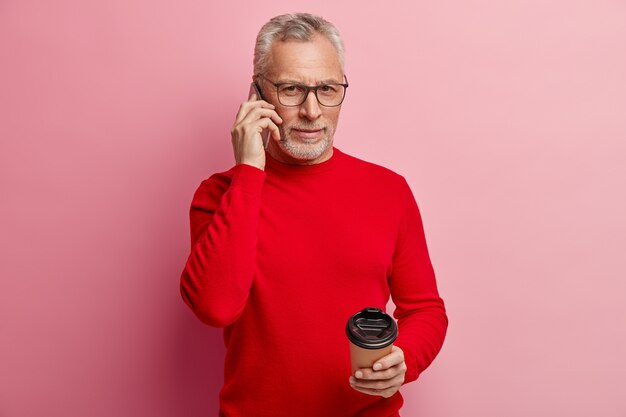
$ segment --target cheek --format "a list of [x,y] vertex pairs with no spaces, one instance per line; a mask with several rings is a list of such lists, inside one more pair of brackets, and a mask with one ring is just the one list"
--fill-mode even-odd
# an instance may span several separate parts
[[293,109],[277,109],[276,111],[283,121],[282,126],[293,124],[294,121],[298,119],[298,114],[296,110],[294,113]]
[[339,116],[339,110],[337,109],[338,110],[331,111],[328,113],[327,113],[326,117],[330,124],[335,125],[337,124]]

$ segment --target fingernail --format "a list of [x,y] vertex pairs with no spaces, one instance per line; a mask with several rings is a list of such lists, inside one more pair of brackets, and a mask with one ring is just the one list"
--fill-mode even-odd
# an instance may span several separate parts
[[377,363],[373,365],[373,369],[377,371],[381,369],[382,369],[382,364],[378,363]]
[[363,377],[363,373],[360,371],[356,371],[355,375],[357,379],[358,377],[359,379]]

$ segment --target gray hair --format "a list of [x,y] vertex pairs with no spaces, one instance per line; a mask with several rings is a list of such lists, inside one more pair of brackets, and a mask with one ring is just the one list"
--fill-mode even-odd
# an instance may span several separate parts
[[307,13],[297,13],[295,14],[286,14],[274,17],[262,27],[257,37],[255,47],[253,64],[255,77],[266,73],[269,64],[270,52],[272,44],[275,40],[284,41],[291,39],[296,39],[309,42],[314,34],[318,33],[326,37],[336,49],[342,69],[344,66],[344,47],[343,42],[337,29],[333,24],[321,17]]

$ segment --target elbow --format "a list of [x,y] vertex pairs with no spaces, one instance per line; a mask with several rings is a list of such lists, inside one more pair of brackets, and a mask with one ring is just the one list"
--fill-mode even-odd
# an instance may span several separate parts
[[232,303],[227,303],[225,297],[220,297],[220,299],[212,299],[204,294],[204,291],[193,291],[191,287],[185,284],[184,277],[184,273],[181,282],[180,289],[183,300],[201,322],[209,326],[219,328],[223,328],[232,324],[241,316],[245,302],[241,306],[236,306]]
[[442,330],[445,338],[445,335],[449,326],[449,319],[443,300],[441,300],[441,316]]
[[436,333],[438,333],[442,343],[446,336],[449,324],[449,320],[446,308],[441,297],[438,301],[434,306],[431,307],[431,315],[432,319],[431,326]]
[[219,328],[224,328],[234,323],[241,315],[242,309],[238,311],[225,311],[224,309],[206,308],[192,308],[193,311],[197,318],[203,323],[209,326]]

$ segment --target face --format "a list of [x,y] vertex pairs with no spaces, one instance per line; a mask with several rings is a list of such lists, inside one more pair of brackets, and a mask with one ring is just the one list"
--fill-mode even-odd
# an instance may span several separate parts
[[[279,103],[275,88],[270,82],[263,80],[262,85],[266,99],[274,105],[283,122],[279,127],[281,136],[280,142],[271,141],[267,151],[276,159],[283,162],[295,164],[316,164],[328,160],[332,155],[333,138],[338,121],[341,106],[327,107],[321,106],[311,91],[302,105],[294,107],[283,106]],[[310,41],[291,40],[274,42],[271,51],[268,72],[265,77],[275,83],[290,82],[313,86],[325,83],[344,83],[343,73],[337,52],[328,39],[321,35],[314,35]]]

